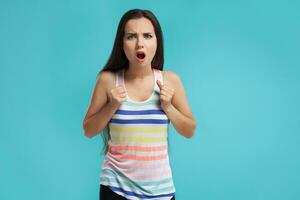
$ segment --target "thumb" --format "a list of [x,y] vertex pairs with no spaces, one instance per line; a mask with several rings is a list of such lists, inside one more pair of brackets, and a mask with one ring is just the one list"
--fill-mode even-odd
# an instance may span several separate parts
[[163,85],[162,84],[160,80],[157,80],[156,82],[159,88],[160,89],[161,89]]

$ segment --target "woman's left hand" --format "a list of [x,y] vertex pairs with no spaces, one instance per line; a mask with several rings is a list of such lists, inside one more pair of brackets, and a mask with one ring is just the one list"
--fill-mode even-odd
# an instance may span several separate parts
[[165,84],[162,84],[161,81],[157,80],[157,84],[160,89],[160,96],[161,106],[164,111],[165,111],[172,105],[171,103],[174,93],[174,89]]

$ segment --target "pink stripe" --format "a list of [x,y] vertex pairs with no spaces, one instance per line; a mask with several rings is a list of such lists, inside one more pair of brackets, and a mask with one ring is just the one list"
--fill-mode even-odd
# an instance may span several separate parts
[[[122,163],[120,162],[116,164],[119,166],[115,166],[115,168],[122,169],[130,169],[132,171],[147,170],[151,170],[165,168],[169,167],[169,164],[167,160],[165,161],[167,162],[152,163],[148,164],[142,163],[136,163],[126,162]],[[109,162],[104,162],[103,166],[105,167],[109,167]]]
[[157,178],[163,178],[170,177],[171,173],[169,172],[162,171],[162,172],[155,174],[144,174],[146,173],[140,174],[133,174],[132,176],[137,179],[143,180],[147,180]]
[[157,172],[150,173],[150,172],[145,173],[145,171],[132,171],[124,170],[120,170],[114,166],[109,163],[102,169],[110,169],[115,170],[121,173],[125,176],[127,177],[131,177],[136,179],[143,180],[148,179],[146,180],[157,178],[164,178],[171,177],[171,173],[170,169],[162,169],[161,171]]
[[111,155],[112,154],[108,153],[105,158],[104,162],[104,166],[108,166],[106,164],[110,162],[116,165],[122,169],[130,169],[134,170],[147,169],[155,169],[163,167],[168,167],[169,165],[169,159],[165,159],[153,162],[141,162],[143,161],[136,162],[132,160],[122,160],[116,157],[111,156]]
[[113,150],[116,151],[137,151],[150,152],[166,150],[167,149],[167,145],[159,146],[155,147],[151,147],[135,146],[126,146],[118,145],[120,146],[114,145],[116,146],[109,144],[109,148],[112,152]]
[[113,155],[121,159],[126,159],[139,160],[146,161],[161,160],[167,158],[168,154],[164,154],[156,156],[140,156],[133,154],[125,154],[117,152],[109,152]]

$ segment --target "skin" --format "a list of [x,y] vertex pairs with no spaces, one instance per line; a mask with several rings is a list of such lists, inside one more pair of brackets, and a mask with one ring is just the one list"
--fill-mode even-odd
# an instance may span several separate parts
[[[123,48],[126,56],[129,61],[129,69],[127,72],[127,78],[139,78],[137,77],[143,78],[144,76],[152,74],[151,69],[151,62],[155,54],[157,47],[157,39],[155,34],[153,25],[152,25],[151,21],[145,18],[138,19],[132,19],[127,22],[125,26],[123,41]],[[136,59],[136,51],[138,50],[144,51],[146,55],[145,62],[138,62]]]
[[[149,98],[152,92],[154,79],[151,64],[157,48],[157,41],[153,26],[150,20],[146,18],[142,18],[138,19],[132,19],[127,22],[125,26],[123,42],[123,49],[129,61],[129,68],[125,72],[124,76],[125,82],[125,87],[121,86],[115,87],[115,74],[111,72],[102,72],[98,78],[89,107],[83,122],[83,126],[86,136],[90,138],[94,136],[105,127],[113,115],[123,102],[126,101],[128,96],[135,101],[143,101]],[[159,81],[156,82],[160,89],[160,95],[161,107],[164,111],[178,133],[187,138],[191,138],[194,134],[196,127],[196,122],[189,106],[183,85],[179,76],[174,71],[162,71],[164,81],[164,85]],[[136,58],[136,50],[141,50],[147,54],[144,62],[138,62]]]
[[[139,88],[143,90],[146,86],[146,90],[149,95],[145,95],[146,97],[141,99],[146,100],[150,95],[152,91],[152,85],[153,75],[151,66],[151,62],[155,54],[157,47],[157,39],[155,33],[154,28],[150,20],[146,18],[142,18],[136,19],[129,20],[125,26],[125,32],[123,40],[123,48],[126,55],[129,61],[129,69],[125,73],[125,86],[127,82],[131,83],[126,86],[127,90],[132,90],[133,96],[137,96],[136,91],[142,91]],[[163,110],[167,110],[171,104],[171,100],[175,90],[167,85],[162,85],[159,80],[157,83],[161,90],[161,106]],[[138,62],[136,58],[136,51],[143,50],[146,55],[144,62]],[[121,102],[125,101],[126,91],[125,87],[121,87],[120,92],[120,96],[123,98]],[[147,87],[148,85],[151,87]]]

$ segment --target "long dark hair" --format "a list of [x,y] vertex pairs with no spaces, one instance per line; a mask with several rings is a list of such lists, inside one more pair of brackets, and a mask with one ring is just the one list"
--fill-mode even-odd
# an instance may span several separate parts
[[113,48],[110,56],[107,62],[104,67],[99,73],[103,71],[110,71],[115,72],[121,69],[129,67],[129,62],[124,52],[123,47],[123,41],[125,26],[127,22],[131,19],[138,19],[144,17],[150,20],[154,28],[155,33],[157,40],[157,49],[154,57],[151,63],[152,67],[163,71],[164,58],[163,45],[163,36],[161,28],[159,23],[156,17],[150,10],[133,9],[126,12],[122,17],[119,23],[115,39]]
[[[120,20],[117,30],[115,39],[112,51],[109,58],[103,69],[98,73],[98,77],[102,71],[108,71],[115,72],[121,69],[127,69],[129,66],[129,62],[127,58],[123,49],[123,40],[125,28],[126,23],[131,19],[137,19],[145,17],[150,20],[154,28],[155,33],[157,40],[157,47],[156,52],[151,63],[151,67],[163,71],[164,60],[163,37],[162,31],[159,22],[155,16],[150,10],[133,9],[128,11],[124,14]],[[106,155],[108,148],[108,142],[110,138],[109,129],[108,124],[103,131],[102,136],[104,143],[103,150]]]

